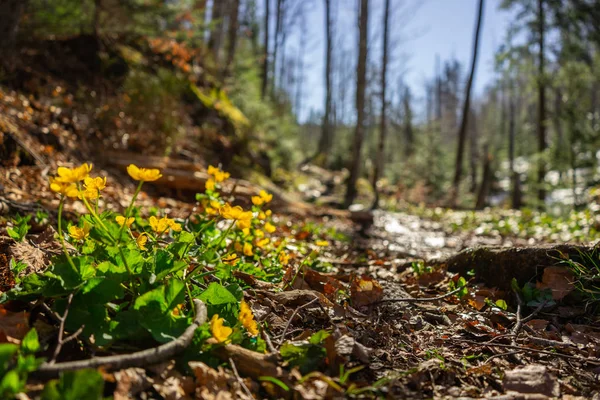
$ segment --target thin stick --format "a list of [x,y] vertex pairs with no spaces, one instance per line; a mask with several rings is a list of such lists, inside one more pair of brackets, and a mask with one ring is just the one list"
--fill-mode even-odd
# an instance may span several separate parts
[[65,343],[63,339],[64,333],[65,324],[74,295],[72,292],[67,298],[67,302],[64,313],[61,317],[58,317],[60,322],[58,335],[57,344],[52,357],[48,363],[49,364],[54,364],[61,350],[64,343]]
[[445,294],[436,297],[422,298],[400,298],[384,299],[374,304],[377,305],[384,303],[395,302],[406,302],[410,303],[425,302],[433,301],[442,300],[455,294],[461,291],[465,286],[461,286]]
[[482,343],[474,341],[462,339],[452,339],[458,342],[460,342],[477,345],[508,348],[518,350],[534,352],[547,355],[556,356],[564,358],[571,359],[596,365],[600,365],[600,359],[595,359],[578,356],[573,356],[560,353],[543,350],[536,349],[527,347],[496,343],[492,344]]
[[125,354],[101,357],[94,357],[90,359],[51,364],[45,363],[41,365],[35,374],[42,376],[56,376],[62,372],[89,368],[122,369],[138,366],[158,363],[173,357],[181,352],[191,344],[195,332],[198,327],[206,322],[207,318],[207,309],[205,304],[201,300],[194,299],[196,314],[193,323],[176,339],[168,343],[163,344],[157,347],[144,350],[129,354]]
[[255,399],[248,387],[246,385],[241,378],[238,372],[234,362],[232,358],[229,358],[229,361],[232,368],[232,370],[238,382],[246,394],[248,396],[252,399]]
[[310,305],[316,301],[320,299],[316,295],[315,298],[309,302],[302,305],[296,308],[287,322],[282,334],[281,334],[279,338],[278,349],[282,345],[290,325],[292,321],[298,312],[302,309]]
[[268,333],[264,330],[261,331],[262,335],[264,341],[265,339],[266,346],[269,351],[269,352],[273,354],[278,353],[276,348],[274,346]]

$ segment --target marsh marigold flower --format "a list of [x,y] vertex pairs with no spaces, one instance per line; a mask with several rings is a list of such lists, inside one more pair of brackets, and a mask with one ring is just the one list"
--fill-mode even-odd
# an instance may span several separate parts
[[180,232],[182,229],[180,224],[175,222],[174,220],[167,217],[164,217],[159,219],[152,215],[149,219],[149,223],[153,231],[158,234],[161,234],[165,232],[169,229],[171,229],[176,232]]
[[276,227],[270,223],[268,222],[267,222],[264,227],[265,231],[267,231],[269,233],[274,233],[276,231]]
[[85,239],[90,236],[89,235],[89,231],[91,230],[91,225],[86,222],[84,222],[84,224],[83,228],[81,228],[77,226],[73,226],[69,227],[69,233],[71,237],[78,241],[84,240]]
[[146,233],[143,233],[139,235],[136,240],[136,244],[140,250],[148,250],[145,246],[148,240],[148,237]]
[[120,225],[118,226],[123,226],[124,224],[129,228],[135,220],[135,218],[133,217],[126,218],[123,216],[120,215],[115,217],[116,222]]
[[261,190],[258,196],[252,196],[252,200],[253,204],[257,205],[261,205],[267,203],[271,201],[273,197],[273,195],[266,192],[265,190]]
[[128,174],[135,180],[147,182],[155,181],[161,178],[162,175],[159,169],[154,169],[140,168],[133,164],[130,164],[127,168]]
[[289,263],[290,257],[290,255],[284,252],[281,252],[278,257],[279,262],[284,266],[285,266]]
[[222,257],[222,261],[227,264],[230,265],[234,266],[239,261],[239,257],[234,253]]
[[329,242],[325,240],[319,240],[315,241],[315,243],[317,246],[324,247],[329,246]]
[[67,183],[58,181],[57,178],[52,178],[50,181],[50,189],[54,192],[72,198],[77,198],[79,193],[75,184],[73,183]]
[[218,342],[225,342],[232,333],[233,331],[231,327],[224,326],[224,318],[219,318],[218,314],[214,314],[210,322],[210,329],[213,336]]
[[270,241],[270,239],[269,238],[266,238],[259,240],[256,242],[256,246],[260,248],[262,248],[266,246]]
[[206,181],[205,186],[205,190],[207,190],[214,191],[215,189],[216,183],[214,179],[212,178],[210,178]]
[[84,185],[87,190],[95,190],[99,191],[103,190],[106,186],[106,177],[97,177],[93,178],[88,176],[84,178]]
[[218,168],[211,165],[210,164],[207,170],[208,174],[213,176],[215,182],[222,182],[226,180],[230,177],[230,174],[221,170]]
[[238,316],[238,319],[247,331],[253,336],[257,336],[259,332],[258,329],[257,323],[254,318],[252,311],[248,304],[242,299],[240,306],[240,312]]
[[78,167],[72,168],[62,167],[58,167],[57,172],[57,177],[54,179],[58,182],[65,183],[75,183],[84,180],[89,174],[93,167],[92,164],[84,163]]
[[243,248],[243,254],[246,256],[251,256],[255,253],[253,253],[253,248],[251,244],[249,243],[244,243]]

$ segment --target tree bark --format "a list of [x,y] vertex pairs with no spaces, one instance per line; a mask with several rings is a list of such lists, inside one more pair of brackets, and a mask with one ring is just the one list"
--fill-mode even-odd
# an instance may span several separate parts
[[375,196],[372,208],[375,209],[379,207],[379,192],[377,188],[377,183],[384,170],[385,145],[387,130],[387,99],[386,95],[389,41],[389,32],[390,10],[390,0],[385,0],[383,41],[382,60],[381,89],[381,104],[380,127],[380,132],[377,155],[375,162],[375,169],[373,177],[373,188]]
[[215,65],[218,66],[219,62],[221,49],[223,34],[223,19],[225,14],[225,10],[226,0],[219,1],[213,1],[211,20],[211,29],[209,43],[209,48],[211,51]]
[[462,177],[464,150],[466,141],[468,118],[470,106],[470,102],[471,90],[474,78],[476,68],[478,52],[484,5],[484,0],[480,0],[479,4],[476,27],[474,35],[474,40],[472,62],[468,82],[467,82],[465,98],[463,107],[461,123],[458,134],[458,146],[456,159],[454,179],[453,184],[452,205],[456,205],[456,201],[458,194],[460,182]]
[[546,136],[546,110],[545,103],[546,91],[544,73],[545,75],[545,58],[544,54],[545,44],[545,23],[544,0],[538,0],[538,36],[539,40],[538,44],[539,48],[538,73],[538,119],[537,123],[538,149],[540,157],[538,164],[538,199],[540,208],[544,208],[546,195],[545,183],[546,167],[543,155],[547,147]]
[[365,105],[366,76],[368,47],[368,20],[369,0],[360,0],[359,27],[359,46],[357,72],[356,107],[357,118],[354,139],[350,151],[352,156],[349,168],[350,172],[347,182],[347,187],[344,202],[344,206],[348,207],[352,204],[356,197],[357,192],[356,188],[356,184],[360,171],[361,152],[364,139]]
[[327,166],[328,157],[333,141],[333,136],[331,120],[332,98],[332,62],[333,40],[333,26],[331,16],[331,0],[324,0],[325,6],[326,45],[325,80],[325,104],[321,135],[318,146],[317,154],[315,158],[321,162],[323,166]]
[[270,0],[265,0],[265,10],[264,23],[265,27],[264,40],[264,45],[262,78],[261,97],[263,100],[266,95],[268,87],[269,63],[269,41],[270,31],[269,27],[270,23]]
[[231,68],[233,67],[233,63],[235,59],[235,55],[237,43],[238,30],[239,24],[239,16],[240,0],[231,0],[230,3],[229,25],[228,30],[228,41],[227,58],[226,67],[223,72],[223,76],[224,78],[231,74]]
[[4,66],[10,68],[13,60],[16,44],[17,35],[19,27],[20,20],[28,2],[27,0],[0,0],[0,7],[0,64],[4,64]]
[[405,151],[405,155],[408,159],[413,153],[414,151],[414,136],[412,122],[412,112],[410,103],[411,101],[411,95],[410,88],[406,86],[405,91],[403,98],[404,116],[404,133],[406,142]]

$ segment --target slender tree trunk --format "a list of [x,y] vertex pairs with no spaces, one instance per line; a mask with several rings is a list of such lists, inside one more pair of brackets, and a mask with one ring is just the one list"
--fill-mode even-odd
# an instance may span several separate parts
[[265,5],[264,28],[264,46],[262,78],[261,97],[263,99],[265,98],[268,88],[269,62],[269,43],[270,31],[269,27],[270,23],[270,0],[265,0]]
[[281,35],[283,19],[283,12],[284,0],[276,0],[276,20],[274,41],[274,45],[272,57],[272,75],[273,83],[271,88],[273,92],[273,98],[278,85],[277,67],[279,62],[279,50],[281,39]]
[[471,114],[470,120],[468,126],[469,139],[470,161],[470,175],[471,180],[469,189],[471,193],[475,193],[477,189],[477,165],[478,151],[477,135],[476,118],[475,114],[472,109],[470,112]]
[[375,169],[373,177],[373,188],[375,196],[372,208],[375,209],[379,207],[379,192],[377,187],[377,183],[384,170],[385,146],[387,131],[387,99],[386,95],[389,41],[389,32],[390,10],[390,0],[385,0],[383,41],[382,60],[381,89],[381,104],[380,127],[380,132],[377,155],[375,162]]
[[484,158],[481,182],[477,196],[476,204],[475,209],[480,210],[485,207],[487,198],[490,190],[493,177],[493,172],[492,165],[493,157],[489,150],[489,145],[486,144],[484,148]]
[[27,0],[0,0],[0,64],[8,68],[11,68],[14,58],[17,36],[20,20],[28,2]]
[[299,118],[301,114],[302,110],[302,101],[304,78],[304,57],[306,50],[307,34],[306,17],[304,13],[301,17],[301,31],[300,36],[298,53],[297,57],[298,59],[298,64],[296,88],[295,99],[295,113],[297,118]]
[[226,67],[224,71],[223,77],[230,75],[233,64],[235,59],[235,55],[237,43],[238,30],[239,26],[239,16],[240,0],[230,0],[230,4],[231,8],[229,16],[228,39],[227,58]]
[[332,63],[333,41],[333,27],[331,15],[331,0],[324,0],[325,10],[326,43],[325,72],[325,102],[321,136],[318,144],[317,157],[325,167],[328,162],[328,157],[333,141],[333,136],[331,120],[332,102]]
[[538,73],[538,119],[537,123],[538,137],[538,149],[540,157],[538,164],[538,199],[540,208],[544,208],[546,195],[545,183],[546,167],[543,155],[547,147],[546,136],[546,108],[545,104],[546,100],[545,70],[545,23],[544,0],[538,0],[538,36],[539,40],[538,44],[539,48]]
[[213,1],[212,9],[211,22],[211,29],[209,43],[209,48],[211,51],[215,65],[219,67],[219,62],[223,36],[223,28],[224,26],[223,21],[225,14],[225,8],[227,1],[225,0],[221,0],[219,1]]
[[458,144],[453,185],[453,190],[451,202],[455,205],[458,194],[460,182],[462,177],[464,151],[466,140],[468,120],[470,105],[471,90],[474,78],[476,68],[478,52],[484,5],[484,0],[480,0],[478,9],[476,29],[475,28],[472,61],[468,82],[467,82],[465,98],[463,107],[461,123],[458,134]]
[[509,165],[511,184],[511,205],[513,209],[520,209],[522,204],[521,201],[520,178],[515,168],[515,152],[516,130],[516,101],[514,92],[511,86],[509,105],[509,159]]
[[414,151],[414,136],[412,122],[411,97],[411,93],[409,87],[405,87],[405,92],[403,97],[404,119],[404,134],[406,142],[405,150],[405,154],[406,158],[410,157]]
[[367,49],[368,35],[368,20],[369,0],[360,0],[359,25],[359,45],[357,69],[356,110],[357,119],[354,139],[350,151],[351,155],[351,162],[349,167],[350,173],[347,182],[347,187],[344,202],[344,206],[348,207],[352,204],[357,195],[356,184],[360,171],[361,152],[364,139],[365,107],[365,100],[366,78],[368,47]]

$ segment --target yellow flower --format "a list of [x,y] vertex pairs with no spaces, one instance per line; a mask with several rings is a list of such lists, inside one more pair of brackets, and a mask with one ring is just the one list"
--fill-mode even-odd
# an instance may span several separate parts
[[218,314],[214,314],[210,322],[210,326],[211,332],[214,338],[219,342],[225,342],[232,333],[233,332],[232,328],[223,325],[224,321],[224,318],[219,318]]
[[243,228],[242,231],[244,236],[248,236],[250,233],[250,229],[248,228]]
[[211,200],[209,204],[208,204],[206,200],[203,203],[203,204],[206,214],[210,215],[214,215],[218,214],[221,207],[220,203],[216,200]]
[[98,190],[94,189],[86,189],[83,191],[78,193],[78,197],[79,199],[83,199],[84,197],[89,200],[94,200],[98,198],[99,194]]
[[256,229],[254,233],[254,236],[257,238],[261,238],[265,236],[264,232],[262,230],[258,229]]
[[290,257],[290,255],[285,253],[286,252],[281,252],[278,257],[279,262],[283,265],[285,266],[289,263]]
[[249,243],[244,243],[243,248],[243,254],[246,256],[252,256],[253,254],[253,249],[251,244]]
[[276,231],[276,227],[270,223],[268,222],[267,222],[264,227],[265,231],[267,231],[269,233],[274,233]]
[[148,240],[148,237],[146,233],[142,233],[137,237],[136,242],[137,245],[140,250],[147,250],[147,248],[145,246]]
[[218,168],[211,165],[210,164],[207,170],[208,174],[213,176],[214,177],[214,181],[218,182],[222,182],[229,178],[230,174],[221,170]]
[[258,218],[260,220],[264,220],[266,219],[266,215],[262,210],[260,213],[259,211]]
[[134,217],[130,217],[126,219],[125,218],[124,216],[120,216],[120,215],[115,217],[116,222],[120,225],[118,226],[122,226],[125,224],[128,228],[131,226],[135,219]]
[[261,190],[259,193],[259,195],[265,204],[271,201],[273,197],[273,195],[266,192],[267,191]]
[[258,329],[257,323],[254,318],[252,311],[248,304],[243,300],[242,300],[240,304],[240,311],[238,317],[238,319],[246,329],[252,336],[257,336],[259,332]]
[[210,178],[206,181],[205,186],[205,190],[215,191],[215,183],[214,179]]
[[239,261],[239,257],[234,253],[222,257],[222,261],[227,264],[234,266]]
[[171,229],[176,232],[180,232],[182,229],[181,224],[177,223],[172,219],[168,219],[168,224]]
[[160,233],[158,234],[165,232],[169,227],[168,221],[167,221],[166,217],[159,219],[152,215],[149,219],[149,223],[152,229],[155,233]]
[[259,206],[263,204],[264,202],[264,200],[259,196],[252,196],[251,199],[253,204]]
[[154,169],[140,168],[133,164],[130,164],[127,169],[128,174],[135,180],[147,182],[156,181],[162,177],[160,170]]
[[315,243],[317,246],[326,247],[324,246],[329,246],[329,242],[325,240],[319,240],[315,241]]
[[256,246],[260,248],[262,248],[267,245],[270,241],[270,239],[269,238],[265,238],[256,242]]
[[106,177],[99,177],[93,178],[88,176],[84,178],[84,185],[87,191],[88,190],[100,191],[103,190],[106,186]]
[[219,211],[222,217],[226,219],[250,221],[252,219],[253,215],[251,211],[244,212],[242,208],[239,206],[232,207],[229,203],[227,203],[221,207]]
[[89,232],[91,228],[91,224],[90,226],[87,222],[84,222],[84,224],[83,228],[80,228],[76,226],[73,226],[69,227],[69,233],[71,237],[78,241],[84,240],[85,239],[89,236]]
[[267,217],[270,217],[272,215],[272,211],[270,210],[266,210],[265,213]]
[[249,219],[240,219],[236,221],[236,224],[238,228],[243,230],[248,229],[251,227],[251,220]]
[[57,170],[57,174],[58,176],[54,179],[58,182],[65,183],[73,183],[84,180],[92,169],[93,167],[91,164],[85,163],[76,168],[59,167]]
[[234,250],[237,252],[243,252],[243,247],[239,242],[235,242],[234,245]]
[[52,191],[68,197],[74,198],[78,197],[78,191],[76,185],[73,183],[67,183],[58,181],[58,178],[52,178],[50,181],[50,188]]

